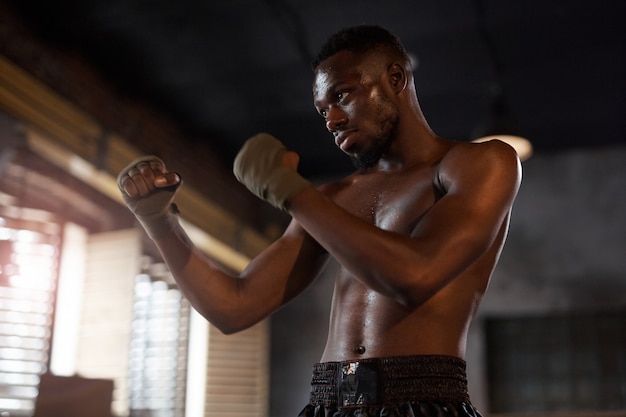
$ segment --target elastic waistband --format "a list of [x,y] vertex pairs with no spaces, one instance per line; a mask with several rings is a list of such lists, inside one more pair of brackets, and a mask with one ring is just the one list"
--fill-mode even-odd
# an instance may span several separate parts
[[310,405],[318,405],[343,407],[388,405],[410,401],[470,402],[467,390],[466,365],[464,360],[455,357],[431,355],[421,356],[407,356],[376,358],[353,361],[318,363],[314,365],[310,401]]

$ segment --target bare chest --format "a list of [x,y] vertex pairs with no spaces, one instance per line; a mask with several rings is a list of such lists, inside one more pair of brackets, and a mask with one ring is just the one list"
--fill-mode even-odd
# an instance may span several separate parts
[[433,182],[433,174],[431,170],[422,170],[417,172],[398,174],[372,174],[353,177],[351,181],[339,189],[332,197],[337,204],[358,217],[382,229],[407,234],[413,229],[423,214],[436,202],[439,193]]

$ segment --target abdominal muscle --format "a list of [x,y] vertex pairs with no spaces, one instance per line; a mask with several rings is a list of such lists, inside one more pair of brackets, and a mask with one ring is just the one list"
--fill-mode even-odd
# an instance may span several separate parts
[[416,355],[437,355],[452,356],[464,359],[467,333],[471,321],[487,286],[493,265],[492,254],[487,253],[483,258],[422,304],[415,308],[408,308],[389,297],[372,290],[340,268],[336,281],[331,309],[328,339],[321,362],[333,361],[354,360],[377,357]]

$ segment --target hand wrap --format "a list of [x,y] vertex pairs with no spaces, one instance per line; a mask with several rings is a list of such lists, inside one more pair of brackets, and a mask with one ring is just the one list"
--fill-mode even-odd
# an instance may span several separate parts
[[120,172],[117,178],[117,183],[123,198],[130,211],[134,214],[151,239],[156,239],[165,236],[175,229],[178,225],[177,208],[173,201],[176,191],[182,183],[182,181],[168,187],[158,188],[153,189],[147,196],[129,197],[123,187],[123,182],[126,177],[132,178],[132,174],[133,170],[139,171],[139,166],[143,164],[148,164],[157,163],[165,166],[162,160],[155,156],[145,156],[135,160]]
[[283,158],[287,150],[279,140],[266,133],[260,133],[249,139],[239,152],[234,161],[233,171],[238,181],[245,185],[251,192],[279,209],[286,211],[290,198],[302,189],[309,187],[310,183],[293,170],[283,165]]

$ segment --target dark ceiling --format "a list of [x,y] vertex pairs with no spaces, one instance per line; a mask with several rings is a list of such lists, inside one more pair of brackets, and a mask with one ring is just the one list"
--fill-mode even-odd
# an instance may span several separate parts
[[322,179],[349,171],[349,162],[337,149],[311,103],[311,73],[308,60],[328,35],[344,26],[365,23],[382,24],[398,34],[416,59],[415,77],[422,107],[433,129],[441,136],[467,141],[476,124],[488,116],[493,85],[499,80],[518,125],[532,142],[537,153],[622,144],[626,143],[626,98],[625,31],[626,3],[622,0],[432,0],[303,1],[294,0],[101,0],[53,2],[8,1],[41,38],[80,55],[124,95],[146,102],[176,121],[190,141],[204,142],[230,160],[246,138],[259,131],[271,132],[301,154],[301,171],[312,179]]

